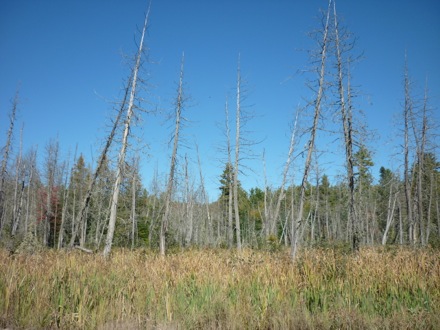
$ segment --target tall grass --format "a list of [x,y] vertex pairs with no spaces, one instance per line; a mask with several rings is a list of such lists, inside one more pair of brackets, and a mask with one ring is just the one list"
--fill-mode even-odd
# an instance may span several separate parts
[[347,329],[351,328],[392,329],[433,329],[440,324],[440,252],[432,250],[412,250],[403,248],[390,251],[363,249],[356,255],[346,255],[330,249],[324,250],[315,249],[302,251],[293,265],[286,252],[271,253],[247,250],[241,253],[223,250],[192,250],[179,252],[162,258],[148,251],[116,250],[108,262],[97,255],[82,254],[78,251],[64,252],[49,251],[33,256],[19,255],[11,256],[5,251],[0,251],[0,328],[65,329],[218,329]]

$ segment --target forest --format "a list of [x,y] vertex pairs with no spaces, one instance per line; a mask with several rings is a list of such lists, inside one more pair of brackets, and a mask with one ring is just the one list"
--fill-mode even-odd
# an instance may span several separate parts
[[[167,152],[170,156],[165,178],[155,173],[151,182],[145,182],[140,172],[140,163],[145,161],[136,150],[135,126],[141,124],[140,117],[149,115],[139,91],[145,87],[141,69],[149,64],[145,56],[150,15],[154,15],[154,5],[147,10],[122,98],[115,108],[94,164],[87,161],[81,152],[62,159],[58,140],[49,140],[44,148],[23,150],[17,120],[20,104],[20,91],[12,98],[4,144],[1,150],[0,179],[0,238],[1,254],[0,291],[6,299],[0,304],[0,326],[51,328],[96,328],[111,320],[117,322],[107,328],[159,328],[165,323],[171,328],[279,328],[402,328],[431,328],[438,320],[440,281],[438,250],[440,246],[440,163],[438,159],[438,129],[427,86],[423,93],[416,93],[407,63],[402,73],[401,93],[403,101],[399,117],[400,145],[398,170],[381,167],[378,180],[374,179],[371,169],[375,163],[370,140],[371,134],[357,105],[358,87],[351,84],[351,65],[359,58],[354,36],[339,23],[335,1],[329,0],[321,18],[321,26],[310,35],[316,48],[309,51],[312,78],[304,82],[314,93],[305,106],[296,110],[291,127],[290,144],[279,174],[281,185],[274,187],[268,183],[265,172],[256,174],[264,179],[265,185],[245,190],[240,181],[247,157],[252,157],[259,144],[247,135],[252,126],[252,115],[242,103],[246,95],[238,53],[234,101],[225,104],[223,170],[218,177],[219,197],[213,201],[207,192],[201,158],[196,145],[196,159],[189,160],[182,148],[182,131],[186,129],[185,54],[182,58],[172,117],[172,135]],[[319,163],[317,143],[321,134],[331,134],[342,141],[338,157],[343,160],[345,174],[337,180],[331,180]],[[33,304],[42,304],[45,298],[48,306],[39,316],[25,316]],[[407,266],[407,277],[402,277],[402,264]],[[331,129],[323,125],[324,120],[333,122]],[[342,311],[353,307],[345,319]],[[298,182],[291,180],[293,168]],[[51,271],[45,274],[39,263]],[[35,290],[35,297],[25,295]],[[149,278],[140,282],[134,278]]]

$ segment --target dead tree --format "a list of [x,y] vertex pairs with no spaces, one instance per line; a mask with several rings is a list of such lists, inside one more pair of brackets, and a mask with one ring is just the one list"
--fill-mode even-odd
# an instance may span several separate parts
[[202,172],[202,168],[199,151],[197,143],[196,143],[195,147],[196,147],[197,156],[199,173],[200,183],[201,192],[204,205],[205,205],[206,211],[206,222],[205,226],[207,233],[207,238],[206,242],[210,245],[212,244],[214,235],[213,232],[213,227],[210,209],[209,206],[209,198],[205,188],[204,177]]
[[131,184],[132,186],[132,195],[131,210],[130,214],[131,222],[131,239],[132,243],[131,245],[132,249],[134,249],[137,237],[137,223],[136,202],[136,198],[137,188],[139,183],[138,181],[139,159],[139,155],[136,155],[136,156],[133,161],[133,165],[132,180]]
[[413,212],[412,193],[411,188],[412,184],[411,181],[409,152],[410,148],[409,133],[410,129],[413,104],[412,103],[412,99],[410,93],[410,81],[406,58],[406,54],[405,57],[404,87],[404,111],[403,115],[404,119],[404,179],[405,204],[407,213],[408,231],[408,235],[410,243],[415,243],[415,238]]
[[184,228],[181,228],[182,234],[185,236],[184,241],[185,246],[190,246],[193,242],[197,244],[199,238],[197,234],[202,232],[202,228],[205,227],[203,223],[194,224],[194,206],[195,202],[194,185],[190,177],[188,162],[188,158],[185,153],[185,160],[183,169],[185,178],[184,189],[183,196],[184,194],[184,207],[182,219],[183,219],[182,223]]
[[166,234],[168,229],[168,225],[170,214],[170,207],[174,185],[175,176],[177,159],[177,154],[179,142],[179,138],[180,128],[182,117],[181,118],[184,103],[183,86],[184,60],[184,55],[182,55],[179,84],[175,107],[175,127],[173,139],[173,146],[170,164],[170,169],[168,178],[167,189],[165,193],[165,200],[164,213],[162,217],[161,222],[159,237],[159,241],[160,255],[165,256],[166,248]]
[[306,188],[312,160],[312,155],[315,148],[315,141],[317,133],[319,120],[321,109],[321,102],[323,97],[324,91],[325,66],[326,62],[328,43],[328,37],[331,1],[329,0],[328,8],[326,16],[326,20],[323,33],[323,38],[320,51],[321,57],[318,81],[318,88],[314,104],[314,108],[313,123],[310,129],[310,136],[307,145],[307,154],[304,166],[303,175],[300,188],[299,207],[298,213],[295,221],[292,221],[291,228],[292,237],[291,242],[291,258],[295,259],[297,252],[299,233],[299,228],[303,223],[303,217],[306,194]]
[[389,196],[387,210],[386,228],[385,228],[382,239],[382,245],[386,245],[386,244],[388,237],[388,233],[394,218],[394,214],[396,207],[396,203],[398,199],[399,190],[398,192],[398,190],[394,191],[393,192],[394,184],[394,180],[390,180],[389,184],[390,186]]
[[359,233],[355,210],[355,179],[354,172],[353,149],[353,136],[352,115],[351,96],[350,83],[348,80],[347,93],[347,102],[344,87],[343,61],[340,36],[335,1],[333,1],[333,9],[334,27],[337,68],[337,83],[339,95],[339,102],[344,139],[346,164],[349,193],[348,222],[351,226],[351,244],[353,252],[359,250]]
[[97,182],[98,177],[100,174],[102,169],[106,163],[107,156],[110,148],[112,144],[118,128],[126,106],[130,90],[129,85],[125,89],[124,97],[122,102],[118,111],[111,130],[107,138],[104,146],[99,157],[98,164],[90,181],[83,201],[79,212],[77,216],[75,217],[73,227],[74,225],[74,229],[70,241],[69,246],[73,247],[78,234],[79,229],[84,221],[91,200],[92,194]]
[[108,257],[110,255],[116,223],[117,207],[119,196],[120,187],[124,173],[125,162],[125,158],[127,150],[131,121],[134,114],[135,103],[137,88],[138,78],[144,46],[144,39],[148,25],[149,13],[149,7],[145,18],[140,41],[134,67],[132,73],[130,86],[130,94],[128,102],[121,147],[118,157],[116,176],[113,191],[110,210],[110,215],[108,224],[106,241],[103,253],[104,257]]
[[[426,245],[428,240],[425,234],[429,234],[430,221],[430,217],[426,216],[426,225],[424,219],[425,218],[424,211],[424,203],[425,199],[423,186],[424,186],[423,178],[428,175],[425,163],[425,154],[428,140],[428,128],[429,130],[427,111],[428,113],[428,94],[427,87],[425,87],[425,92],[421,117],[422,117],[420,130],[417,132],[417,125],[415,122],[415,116],[412,116],[413,121],[412,128],[413,126],[414,137],[416,144],[416,149],[417,159],[416,163],[417,169],[417,180],[416,185],[417,185],[415,193],[417,198],[417,219],[419,232],[420,242],[422,245]],[[428,204],[430,209],[431,202],[429,200]],[[428,195],[432,197],[432,194]]]
[[238,174],[239,170],[240,148],[240,134],[241,124],[240,122],[242,114],[241,113],[241,82],[240,61],[240,57],[237,70],[237,79],[236,102],[236,120],[235,153],[235,159],[233,171],[233,197],[234,211],[236,232],[237,250],[241,250],[242,248],[240,223],[238,193]]
[[283,173],[282,180],[275,210],[272,216],[270,221],[268,230],[266,235],[275,235],[276,231],[276,225],[279,215],[281,207],[281,204],[285,197],[285,186],[287,182],[288,175],[292,161],[293,152],[294,152],[296,133],[297,135],[297,126],[299,111],[297,111],[295,117],[294,125],[292,130],[289,148],[287,159],[284,168]]

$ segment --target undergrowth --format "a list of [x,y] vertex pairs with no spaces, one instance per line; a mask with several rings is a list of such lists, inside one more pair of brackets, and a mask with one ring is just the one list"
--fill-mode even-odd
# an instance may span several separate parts
[[415,250],[402,248],[389,250],[374,248],[365,248],[355,255],[342,253],[334,249],[318,249],[302,250],[294,264],[285,250],[277,252],[246,250],[240,253],[226,250],[192,250],[176,252],[163,258],[147,250],[116,250],[109,261],[98,255],[85,254],[80,251],[46,251],[31,255],[11,255],[5,250],[0,250],[0,298],[0,328],[21,329],[356,329],[433,329],[440,324],[440,252],[432,249]]

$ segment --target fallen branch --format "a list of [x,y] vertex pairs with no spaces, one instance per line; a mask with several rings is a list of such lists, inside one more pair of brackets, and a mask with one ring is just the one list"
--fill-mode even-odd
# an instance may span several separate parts
[[74,246],[74,248],[82,251],[86,253],[92,254],[95,253],[91,250],[80,246]]

